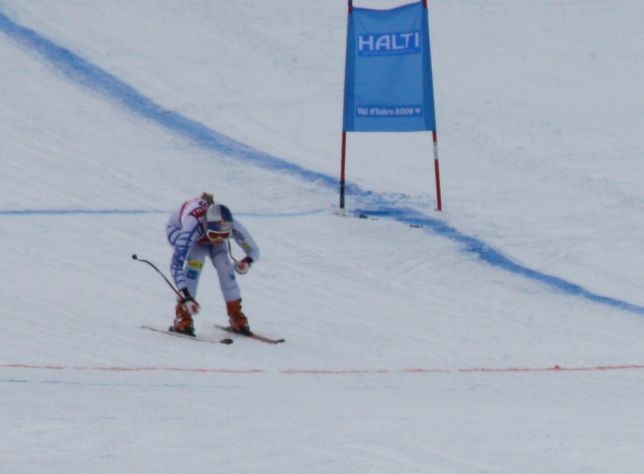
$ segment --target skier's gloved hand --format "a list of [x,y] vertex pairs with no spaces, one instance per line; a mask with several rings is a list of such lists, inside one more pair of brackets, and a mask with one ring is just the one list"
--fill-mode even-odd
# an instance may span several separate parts
[[240,261],[234,263],[234,270],[239,274],[247,274],[253,262],[253,258],[246,256],[248,257],[246,257]]
[[184,306],[190,315],[194,315],[200,312],[200,306],[194,299],[187,288],[179,290],[182,296],[181,302]]

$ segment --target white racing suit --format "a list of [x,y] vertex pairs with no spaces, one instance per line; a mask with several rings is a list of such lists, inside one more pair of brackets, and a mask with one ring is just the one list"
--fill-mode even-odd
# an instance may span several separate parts
[[[235,272],[228,254],[228,243],[224,241],[213,245],[204,234],[204,221],[208,206],[207,201],[199,197],[188,200],[176,211],[171,214],[166,229],[167,239],[174,249],[171,264],[171,273],[177,289],[181,290],[187,288],[192,296],[196,298],[199,280],[206,256],[210,259],[217,272],[222,293],[226,302],[237,300],[241,298],[240,289],[235,277]],[[240,222],[234,219],[231,237],[255,263],[259,258],[259,250],[252,236]]]

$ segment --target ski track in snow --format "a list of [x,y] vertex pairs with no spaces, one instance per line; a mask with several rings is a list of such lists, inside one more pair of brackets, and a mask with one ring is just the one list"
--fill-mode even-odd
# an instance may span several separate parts
[[[72,81],[92,90],[117,103],[132,112],[173,132],[178,134],[204,148],[261,168],[287,173],[305,181],[319,184],[336,190],[338,183],[335,177],[307,169],[239,142],[176,112],[166,109],[113,75],[30,29],[16,23],[0,12],[0,29],[22,46],[38,54]],[[409,225],[426,227],[432,232],[461,244],[465,252],[472,253],[485,263],[546,285],[575,297],[638,314],[644,315],[644,306],[639,305],[592,292],[572,282],[523,266],[479,239],[462,233],[440,220],[401,206],[399,202],[373,192],[362,190],[354,184],[347,184],[346,193],[361,202],[364,208],[357,211],[356,215],[378,216],[390,218]],[[9,210],[0,212],[0,216],[7,215],[76,214],[134,214],[167,212],[158,210]],[[292,217],[297,214],[283,213],[283,217]],[[319,211],[315,210],[299,214],[306,215]]]

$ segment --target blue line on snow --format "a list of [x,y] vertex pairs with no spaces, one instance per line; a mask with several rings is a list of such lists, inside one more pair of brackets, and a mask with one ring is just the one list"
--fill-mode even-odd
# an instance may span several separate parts
[[164,108],[139,92],[134,88],[106,71],[94,65],[67,49],[58,45],[34,31],[15,23],[0,11],[0,29],[20,44],[37,53],[73,81],[101,94],[133,112],[194,142],[205,149],[238,159],[244,160],[261,167],[290,173],[311,182],[321,182],[328,186],[337,187],[337,179],[324,174],[306,169],[282,159],[260,151],[217,132],[200,123],[175,112]]
[[166,213],[169,211],[157,210],[130,210],[108,209],[98,209],[94,210],[88,209],[81,210],[71,209],[63,209],[59,210],[53,209],[27,209],[23,210],[0,210],[0,216],[23,216],[46,215],[53,215],[57,216],[64,215],[129,215]]
[[[180,135],[206,149],[267,169],[288,173],[309,182],[315,182],[334,189],[339,185],[337,178],[307,169],[253,148],[215,131],[196,121],[162,107],[126,83],[102,69],[90,63],[68,49],[62,47],[32,30],[15,23],[0,11],[0,29],[15,41],[38,54],[73,81],[99,93],[129,110]],[[375,193],[361,190],[355,185],[347,185],[347,193],[376,204],[375,211],[367,213],[392,218],[405,223],[427,226],[438,234],[463,244],[467,252],[471,252],[489,264],[540,282],[570,294],[598,303],[644,315],[644,307],[596,294],[560,278],[536,271],[516,263],[478,239],[462,234],[442,221],[422,215],[412,210],[395,207],[396,202],[389,202]]]
[[494,249],[479,239],[462,233],[442,221],[425,216],[413,210],[381,206],[374,211],[364,210],[358,210],[357,213],[366,215],[386,217],[390,217],[410,225],[425,227],[462,245],[465,251],[473,254],[490,265],[501,268],[539,282],[570,294],[598,303],[644,315],[644,307],[613,298],[594,293],[578,285],[557,277],[527,267],[512,260],[499,251]]
[[[46,215],[60,216],[69,215],[129,215],[152,214],[168,214],[172,211],[166,210],[150,209],[146,210],[142,209],[137,210],[103,209],[39,209],[26,209],[22,210],[0,210],[0,216],[29,216]],[[301,217],[320,213],[324,210],[320,209],[290,212],[271,213],[243,212],[235,213],[235,216],[254,218],[286,218]]]

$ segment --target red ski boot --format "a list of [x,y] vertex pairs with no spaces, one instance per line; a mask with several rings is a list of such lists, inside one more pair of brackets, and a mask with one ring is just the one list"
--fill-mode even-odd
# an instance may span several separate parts
[[241,309],[241,299],[238,300],[226,302],[227,310],[228,315],[231,329],[235,332],[242,334],[249,335],[253,335],[249,327],[247,318],[244,314]]
[[176,317],[173,325],[169,329],[174,332],[186,334],[191,336],[195,336],[195,332],[192,317],[183,304],[177,303],[175,310]]

